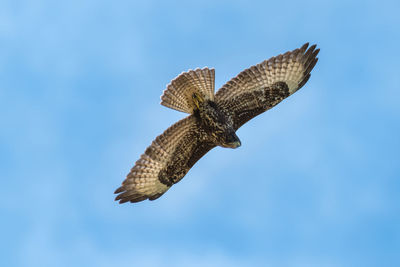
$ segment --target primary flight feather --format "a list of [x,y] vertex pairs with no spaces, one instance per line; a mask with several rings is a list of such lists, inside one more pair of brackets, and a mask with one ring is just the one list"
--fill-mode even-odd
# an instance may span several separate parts
[[131,202],[137,202],[148,199],[155,200],[165,193],[172,185],[180,181],[195,163],[210,150],[217,146],[232,148],[240,147],[241,143],[235,132],[246,122],[276,105],[299,89],[308,81],[312,69],[318,61],[316,45],[308,47],[308,43],[301,47],[264,61],[243,71],[237,76],[229,81],[214,95],[214,82],[215,70],[207,68],[192,70],[182,73],[169,84],[161,97],[161,104],[167,107],[190,114],[190,115],[169,127],[164,133],[157,137],[136,162],[134,166],[121,185],[115,192],[120,203]]

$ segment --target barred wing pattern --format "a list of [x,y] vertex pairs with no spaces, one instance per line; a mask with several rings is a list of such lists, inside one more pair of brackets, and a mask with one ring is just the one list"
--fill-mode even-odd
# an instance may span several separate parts
[[183,112],[191,114],[195,106],[192,100],[192,95],[197,92],[205,99],[214,100],[215,72],[215,70],[206,67],[201,69],[190,70],[186,72],[183,72],[179,75],[173,80],[171,82],[164,91],[161,97],[161,105]]
[[216,140],[212,138],[217,132],[206,133],[201,126],[201,119],[195,111],[195,104],[192,99],[195,94],[204,100],[214,100],[221,109],[233,118],[233,127],[235,131],[249,120],[278,104],[284,99],[298,90],[306,83],[310,76],[310,72],[318,61],[317,55],[319,51],[314,44],[308,49],[308,43],[300,48],[272,58],[245,70],[225,84],[214,96],[214,69],[207,68],[192,70],[183,73],[173,80],[164,92],[161,98],[161,104],[176,110],[192,114],[169,127],[164,133],[157,137],[141,156],[123,182],[121,186],[115,192],[120,203],[129,202],[138,202],[146,199],[153,200],[158,198],[162,195],[174,184],[180,181],[195,163],[210,150],[217,145]]
[[256,116],[260,114],[273,107],[279,103],[284,99],[289,96],[288,88],[286,84],[282,82],[278,82],[268,87],[263,88],[250,92],[245,92],[239,95],[234,98],[229,100],[221,101],[219,104],[225,108],[232,115],[234,123],[234,128],[235,130],[239,129],[242,125]]
[[314,44],[307,51],[308,43],[299,48],[272,58],[249,68],[243,71],[237,76],[226,83],[216,94],[215,98],[216,102],[227,109],[233,115],[234,119],[235,129],[237,129],[249,120],[271,108],[302,87],[308,80],[311,74],[310,73],[318,60],[317,56],[319,51]]
[[[193,147],[197,144],[199,139],[195,137],[198,133],[196,122],[192,116],[188,116],[168,128],[164,133],[157,137],[136,162],[134,166],[120,187],[114,193],[119,194],[116,198],[120,203],[129,202],[138,202],[147,199],[153,200],[158,198],[170,188],[171,184],[167,184],[160,181],[160,173],[166,170],[174,162],[177,151],[187,151],[181,157],[190,157],[192,153],[192,149],[187,149]],[[175,166],[176,171],[179,171],[179,166]]]

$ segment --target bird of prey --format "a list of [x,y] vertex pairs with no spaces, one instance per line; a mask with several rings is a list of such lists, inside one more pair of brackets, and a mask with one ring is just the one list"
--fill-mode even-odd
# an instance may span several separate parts
[[306,42],[302,47],[268,59],[243,71],[224,85],[214,95],[214,85],[215,69],[206,68],[191,70],[182,73],[173,80],[164,91],[161,97],[161,104],[167,107],[190,114],[170,127],[163,133],[157,137],[136,162],[121,186],[115,191],[116,199],[119,203],[143,201],[147,199],[154,200],[160,197],[173,185],[179,182],[196,162],[209,151],[217,146],[229,148],[237,148],[242,144],[235,132],[246,122],[276,105],[302,87],[310,77],[310,73],[318,60],[317,55],[319,51],[314,44],[310,48]]

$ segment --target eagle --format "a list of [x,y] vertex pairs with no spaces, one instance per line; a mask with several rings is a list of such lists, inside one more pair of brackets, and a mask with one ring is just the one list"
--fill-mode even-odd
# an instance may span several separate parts
[[217,146],[228,148],[237,148],[242,144],[235,132],[249,120],[273,107],[304,86],[310,77],[311,72],[318,60],[317,56],[319,52],[315,45],[309,46],[307,42],[301,47],[264,61],[243,71],[224,85],[214,94],[215,69],[211,68],[196,69],[181,73],[168,85],[161,97],[161,105],[189,114],[191,114],[174,124],[156,138],[140,157],[135,164],[120,187],[115,192],[116,196],[115,200],[121,203],[129,202],[133,203],[142,201],[147,199],[152,200],[158,199],[172,186],[180,181],[197,161],[213,148]]

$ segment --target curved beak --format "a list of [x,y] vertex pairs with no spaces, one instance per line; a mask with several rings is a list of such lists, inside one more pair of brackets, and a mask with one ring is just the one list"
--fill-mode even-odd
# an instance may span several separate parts
[[226,142],[224,145],[225,147],[232,148],[237,148],[241,146],[241,142],[237,135],[235,133],[231,133],[233,134],[228,135]]
[[237,141],[230,143],[227,144],[229,148],[237,148],[241,146],[241,143],[239,139],[238,141]]

